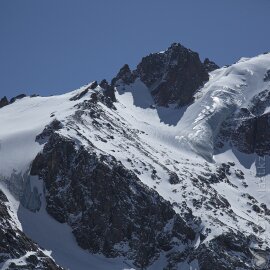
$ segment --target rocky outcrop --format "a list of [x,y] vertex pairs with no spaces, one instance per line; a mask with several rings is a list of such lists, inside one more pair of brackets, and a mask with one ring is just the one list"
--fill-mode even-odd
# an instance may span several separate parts
[[234,144],[238,147],[240,151],[247,153],[256,153],[261,156],[270,154],[270,113],[268,113],[257,117],[255,117],[242,121],[233,134],[232,139]]
[[218,68],[216,64],[207,59],[202,63],[197,53],[190,50],[178,43],[173,43],[165,52],[155,53],[149,55],[143,58],[134,71],[131,71],[127,64],[121,69],[116,77],[112,81],[112,85],[117,86],[119,82],[126,84],[130,84],[134,82],[136,78],[139,78],[149,89],[157,105],[163,106],[167,106],[171,103],[175,103],[182,106],[186,105],[192,102],[194,93],[209,79],[208,72]]
[[185,249],[188,242],[195,239],[195,233],[180,216],[175,213],[171,204],[159,196],[157,192],[143,185],[134,173],[128,170],[112,156],[98,155],[91,149],[75,146],[74,142],[57,134],[53,134],[44,148],[43,152],[38,155],[32,164],[31,175],[38,175],[44,181],[46,193],[47,212],[61,223],[67,223],[72,227],[74,236],[81,247],[95,253],[101,252],[110,258],[121,255],[126,256],[134,261],[137,266],[143,269],[159,256],[160,252],[167,252],[177,245]]
[[0,101],[0,108],[1,108],[8,105],[9,103],[9,102],[6,96],[4,96]]
[[71,98],[70,97],[70,101],[75,101],[80,99],[86,95],[89,91],[89,90],[93,90],[94,89],[98,86],[97,81],[95,81],[92,83],[82,91]]
[[264,77],[264,82],[266,82],[270,81],[270,70],[267,70],[267,71]]
[[115,92],[115,90],[113,86],[106,81],[108,80],[103,79],[105,80],[102,80],[99,84],[99,86],[105,91],[103,92],[106,97],[108,97],[114,102],[116,101]]
[[[244,270],[261,269],[265,270],[269,269],[267,261],[269,254],[269,249],[265,250],[255,249],[250,248],[250,244],[255,241],[254,237],[248,236],[231,230],[228,232],[218,236],[206,243],[202,243],[197,249],[190,249],[189,251],[188,262],[196,261],[197,262],[195,267],[190,266],[190,269],[211,270],[225,270],[246,269]],[[169,257],[169,263],[167,268],[165,268],[166,270],[175,269],[183,269],[174,266],[179,262],[183,261],[183,255],[179,254],[176,252]],[[260,262],[256,260],[255,254],[260,254],[261,257],[266,259],[266,264],[261,263],[261,268],[258,267]],[[203,238],[201,235],[201,239],[203,242]]]
[[21,94],[16,96],[12,98],[11,97],[10,104],[11,104],[15,102],[15,101],[23,98],[27,96],[25,94]]
[[199,55],[177,43],[173,43],[164,53],[155,53],[143,58],[141,62],[137,67],[136,71],[143,82],[148,86],[158,105],[165,106],[171,103],[177,103],[180,105],[186,105],[193,101],[193,96],[195,92],[204,82],[208,80],[208,74],[200,60]]
[[34,269],[55,270],[59,270],[63,269],[56,264],[51,258],[44,254],[44,252],[30,239],[21,231],[17,227],[12,218],[8,209],[8,199],[0,188],[0,268],[5,265],[5,269]]
[[[207,244],[202,244],[191,256],[198,259],[200,270],[208,270],[217,269],[221,270],[250,269],[256,269],[256,263],[254,260],[254,256],[250,248],[250,244],[255,240],[251,237],[248,237],[243,234],[235,232],[231,230],[230,232],[220,235],[213,239]],[[263,251],[266,259],[269,255],[269,250],[267,251]],[[266,268],[260,268],[263,269],[267,269],[267,265]]]
[[206,58],[203,63],[204,67],[205,68],[207,72],[211,72],[219,68],[219,67],[215,62],[211,61],[207,58]]
[[128,85],[134,82],[136,78],[137,77],[135,73],[131,71],[129,66],[126,63],[120,70],[115,78],[113,78],[111,83],[113,86],[117,86],[117,83],[120,79],[121,81],[121,82]]
[[270,94],[269,90],[265,90],[260,93],[253,98],[250,103],[246,108],[242,108],[231,116],[228,120],[223,123],[220,132],[216,145],[218,147],[222,147],[223,143],[227,141],[231,141],[234,146],[240,151],[248,154],[255,153],[261,156],[270,154],[270,113],[268,112],[265,113],[266,108],[270,105]]

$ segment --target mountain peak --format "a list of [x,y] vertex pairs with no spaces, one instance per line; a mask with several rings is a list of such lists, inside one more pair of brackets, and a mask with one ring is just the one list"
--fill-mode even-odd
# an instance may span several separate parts
[[208,72],[218,68],[216,64],[208,59],[205,63],[200,62],[199,54],[185,47],[179,43],[172,43],[166,51],[157,53],[152,53],[147,56],[143,57],[135,70],[131,71],[128,65],[126,64],[121,68],[117,75],[112,81],[112,85],[117,87],[119,83],[129,85],[133,83],[136,79],[140,79],[146,86],[153,97],[157,105],[165,107],[172,103],[182,106],[189,104],[193,101],[193,94],[209,79]]

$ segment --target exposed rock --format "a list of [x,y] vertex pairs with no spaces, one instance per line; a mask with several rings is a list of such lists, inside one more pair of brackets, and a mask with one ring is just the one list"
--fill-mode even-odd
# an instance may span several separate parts
[[[171,250],[176,242],[184,246],[187,241],[194,239],[195,233],[180,216],[175,213],[171,204],[163,199],[154,191],[143,185],[134,173],[128,170],[111,156],[97,155],[90,149],[85,149],[81,146],[77,151],[73,141],[63,138],[57,134],[53,134],[44,148],[43,153],[39,154],[33,162],[31,174],[38,174],[45,184],[46,192],[47,209],[48,213],[61,223],[67,222],[73,229],[73,233],[79,245],[83,248],[95,253],[100,252],[110,257],[124,255],[134,260],[136,265],[142,268],[147,266],[160,252]],[[165,230],[168,225],[171,229]]]
[[245,179],[244,174],[241,170],[237,169],[239,170],[235,170],[235,174],[237,178],[241,179]]
[[211,61],[207,58],[204,60],[203,66],[204,64],[205,69],[209,72],[211,72],[217,69],[219,69],[219,67],[215,62]]
[[36,137],[36,141],[40,143],[41,144],[45,143],[54,132],[55,131],[60,130],[63,126],[61,122],[56,119],[54,119],[50,124],[46,126],[42,133],[40,134]]
[[[193,257],[198,259],[200,269],[203,270],[221,269],[222,270],[249,269],[253,269],[253,256],[249,249],[251,239],[242,234],[231,232],[221,235],[217,237],[212,240],[207,244],[203,244],[193,253],[197,254]],[[238,256],[232,256],[232,254],[238,254]]]
[[78,94],[74,96],[71,99],[70,97],[70,101],[75,101],[80,99],[84,96],[90,91],[88,90],[92,90],[94,89],[98,86],[97,81],[94,81],[94,82],[89,85],[91,86],[89,86]]
[[131,71],[128,65],[124,65],[120,70],[117,75],[112,81],[112,86],[119,86],[119,84],[130,85],[138,78],[146,85],[153,96],[157,105],[163,106],[167,106],[171,103],[175,103],[182,106],[186,105],[192,102],[194,93],[209,79],[208,72],[218,68],[216,64],[208,59],[206,59],[204,63],[201,62],[198,54],[186,48],[178,43],[173,43],[165,52],[155,53],[149,55],[143,58],[134,71]]
[[242,108],[234,114],[229,117],[228,120],[223,123],[220,131],[219,136],[216,142],[216,147],[222,146],[222,142],[231,141],[234,146],[240,151],[248,154],[255,153],[261,156],[270,154],[270,113],[264,113],[266,108],[270,105],[270,90],[265,90],[254,96],[247,108]]
[[115,92],[115,91],[114,87],[107,82],[108,81],[104,79],[104,80],[101,81],[99,85],[100,87],[104,89],[104,95],[108,97],[114,102],[116,101]]
[[176,184],[179,184],[180,182],[180,180],[178,176],[175,172],[170,172],[169,180],[170,184],[174,184],[172,185]]
[[121,82],[126,84],[128,85],[134,82],[136,78],[136,75],[132,72],[127,64],[125,64],[120,70],[115,78],[112,79],[111,85],[116,86],[118,81],[121,80]]
[[245,153],[256,153],[259,155],[266,155],[270,154],[270,127],[269,122],[270,112],[257,117],[253,117],[248,119],[243,119],[235,130],[232,135],[232,140],[235,146],[241,151]]
[[23,98],[27,96],[25,94],[21,94],[16,96],[12,98],[11,97],[10,104],[11,104],[15,102],[15,101]]
[[0,101],[0,108],[1,108],[8,105],[9,103],[9,102],[6,96],[4,96]]
[[261,211],[260,207],[259,206],[254,204],[252,207],[252,208],[255,212],[260,213]]
[[162,106],[166,106],[171,103],[176,103],[180,105],[186,105],[192,102],[195,91],[209,79],[207,70],[201,62],[198,54],[188,49],[177,43],[173,43],[168,49],[168,50],[162,53],[155,53],[143,58],[140,64],[137,66],[136,73],[149,89],[154,97],[157,104]]
[[270,70],[267,70],[267,71],[264,78],[264,82],[270,81]]

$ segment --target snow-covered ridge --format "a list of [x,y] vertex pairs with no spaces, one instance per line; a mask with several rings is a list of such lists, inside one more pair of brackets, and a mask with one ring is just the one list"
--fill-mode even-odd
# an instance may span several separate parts
[[[55,117],[61,121],[75,112],[74,105],[77,103],[82,101],[70,101],[71,98],[82,91],[90,85],[87,85],[69,93],[57,96],[43,97],[26,97],[15,102],[5,107],[1,108],[0,115],[0,126],[2,127],[0,131],[0,175],[3,177],[9,177],[13,171],[24,173],[29,167],[29,166],[38,152],[42,150],[42,146],[37,142],[35,142],[36,136],[43,131],[44,127],[50,123]],[[90,93],[87,93],[84,98],[89,98]]]

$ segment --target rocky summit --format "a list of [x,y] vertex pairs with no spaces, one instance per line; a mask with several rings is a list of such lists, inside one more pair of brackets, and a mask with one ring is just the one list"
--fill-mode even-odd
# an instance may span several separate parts
[[209,78],[208,72],[216,69],[219,67],[208,59],[207,58],[203,64],[199,57],[198,53],[194,52],[178,43],[173,43],[166,51],[158,53],[154,53],[144,57],[135,70],[132,73],[128,65],[124,65],[112,82],[114,86],[120,78],[124,83],[129,84],[133,82],[138,78],[146,85],[153,97],[157,105],[162,106],[167,106],[170,104],[175,103],[181,106],[187,105],[193,101],[194,94]]
[[270,112],[270,81],[269,76],[270,54],[264,54],[251,58],[243,58],[231,66],[219,67],[209,59],[201,61],[198,54],[175,42],[167,50],[145,56],[133,71],[126,63],[111,81],[92,82],[66,94],[48,97],[19,95],[9,100],[5,96],[0,101],[0,151],[0,269],[15,269],[128,270],[136,269],[159,270],[234,270],[269,269],[270,247],[270,202],[266,179],[269,156]]

